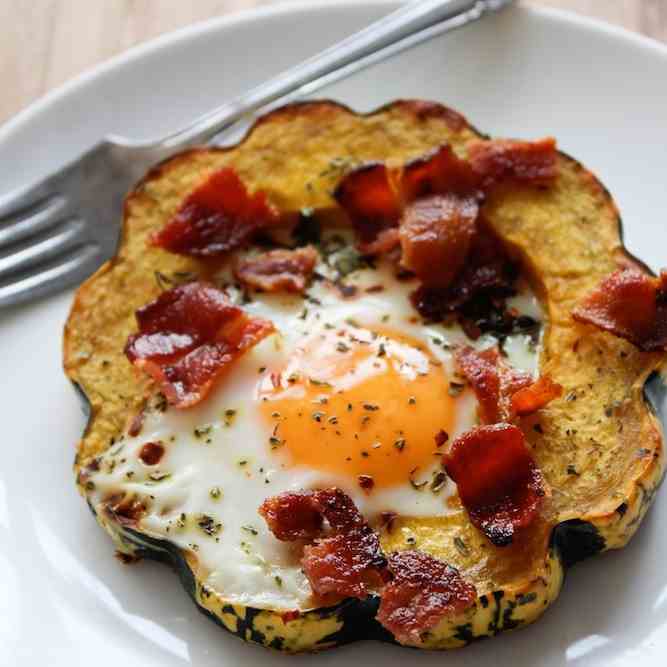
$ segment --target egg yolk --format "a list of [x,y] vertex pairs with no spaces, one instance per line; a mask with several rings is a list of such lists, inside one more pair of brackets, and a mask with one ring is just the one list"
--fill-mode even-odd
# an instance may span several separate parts
[[421,343],[391,332],[345,327],[316,334],[294,353],[285,367],[271,373],[260,382],[258,392],[261,410],[271,429],[270,446],[274,451],[286,452],[291,464],[354,478],[365,489],[389,487],[410,482],[419,485],[425,475],[420,476],[442,453],[443,436],[440,431],[451,432],[454,412],[454,399],[449,394],[449,383],[441,363]]

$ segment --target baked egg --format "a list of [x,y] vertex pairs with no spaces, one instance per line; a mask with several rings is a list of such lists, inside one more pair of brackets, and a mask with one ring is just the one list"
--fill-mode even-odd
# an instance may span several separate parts
[[[332,257],[317,267],[318,277],[304,294],[253,293],[242,305],[249,314],[273,321],[276,331],[233,363],[208,398],[190,409],[170,409],[160,395],[150,398],[139,434],[131,427],[101,458],[89,478],[90,498],[95,510],[103,514],[110,498],[132,498],[146,508],[138,522],[142,534],[174,544],[197,558],[201,580],[229,601],[258,608],[307,609],[313,605],[311,589],[300,567],[300,545],[277,541],[257,512],[264,499],[282,492],[338,486],[349,495],[372,526],[378,527],[387,513],[416,517],[442,516],[454,510],[448,502],[457,490],[440,465],[445,444],[477,424],[477,399],[454,370],[453,351],[462,343],[482,348],[499,343],[491,334],[471,341],[458,324],[433,324],[422,321],[409,300],[417,280],[396,275],[396,267],[384,259],[347,272],[343,284],[331,274]],[[507,336],[501,343],[509,365],[535,374],[539,348],[534,336],[521,333]],[[542,319],[538,302],[528,287],[519,282],[519,293],[507,301],[510,308],[538,322]],[[242,300],[243,295],[232,286],[229,293]]]

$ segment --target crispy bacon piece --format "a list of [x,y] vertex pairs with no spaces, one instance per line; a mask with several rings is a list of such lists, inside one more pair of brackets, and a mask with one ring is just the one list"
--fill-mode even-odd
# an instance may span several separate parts
[[489,348],[482,351],[466,346],[456,351],[455,360],[459,371],[468,381],[471,385],[479,403],[481,421],[486,424],[492,424],[509,419],[511,415],[512,397],[517,392],[531,385],[533,381],[531,375],[508,366],[501,358],[497,348]]
[[[436,193],[458,194],[466,204],[456,207],[457,217],[470,215],[477,194],[477,178],[468,162],[459,159],[449,146],[443,145],[439,149],[407,164],[401,173],[400,182],[395,185],[392,181],[392,173],[385,165],[376,163],[362,166],[348,173],[341,181],[336,190],[335,197],[341,206],[346,210],[359,237],[359,248],[362,253],[369,255],[385,254],[398,246],[397,230],[403,207],[402,202],[410,202],[417,198]],[[402,226],[406,214],[414,222],[416,210],[404,212]],[[452,215],[454,199],[448,199],[452,204],[447,211],[448,217]]]
[[384,164],[372,163],[356,168],[345,175],[336,188],[334,196],[341,207],[346,211],[359,238],[362,251],[364,247],[368,250],[373,248],[371,244],[377,241],[382,232],[397,227],[401,212],[399,197],[392,185],[390,171]]
[[193,282],[164,291],[159,297],[136,312],[139,332],[129,336],[124,352],[132,364],[150,374],[160,385],[169,402],[177,407],[182,408],[196,404],[206,396],[222,373],[238,356],[274,331],[273,323],[259,318],[252,318],[230,302],[224,293],[211,285],[203,282]]
[[470,164],[480,179],[484,188],[488,188],[501,181],[516,181],[539,185],[547,185],[553,182],[557,174],[557,159],[556,142],[554,138],[550,137],[536,141],[495,140],[476,141],[469,146],[468,153]]
[[329,489],[319,490],[313,493],[316,504],[319,510],[334,531],[347,531],[362,526],[365,521],[354,502],[349,496],[339,489],[334,487]]
[[234,265],[234,274],[237,279],[246,286],[269,292],[275,292],[284,291],[294,293],[303,292],[313,272],[318,260],[318,252],[313,246],[307,246],[291,250],[287,249],[278,249],[239,259]]
[[445,144],[435,150],[406,164],[403,170],[401,181],[401,186],[403,197],[407,202],[430,194],[455,194],[467,198],[479,196],[479,188],[480,180],[469,162],[458,157],[449,145]]
[[277,496],[267,498],[259,508],[259,512],[276,538],[282,541],[294,541],[300,539],[311,540],[321,534],[323,523],[323,517],[313,493],[300,493],[286,492]]
[[[386,563],[382,554],[378,537],[363,518],[351,498],[339,489],[333,488],[318,491],[299,493],[286,493],[266,500],[260,508],[260,514],[266,519],[270,529],[278,539],[288,540],[301,539],[316,539],[304,548],[302,566],[314,592],[319,595],[334,594],[346,597],[364,598],[368,593],[368,586],[382,583],[381,573]],[[328,524],[332,534],[324,536],[324,519]]]
[[151,238],[152,243],[174,253],[198,257],[216,257],[242,246],[252,240],[258,232],[277,223],[279,218],[275,210],[269,206],[264,192],[258,191],[251,195],[232,168],[226,167],[214,173],[190,194],[171,221]]
[[302,562],[303,571],[308,579],[314,592],[318,595],[334,594],[345,597],[365,598],[369,592],[369,586],[376,586],[382,583],[381,573],[385,560],[381,552],[378,535],[365,523],[363,526],[334,535],[317,541],[313,544],[305,547]]
[[506,421],[515,416],[524,416],[537,411],[562,394],[562,387],[544,375],[534,382],[531,375],[511,367],[504,362],[497,348],[488,348],[482,351],[466,346],[458,350],[455,355],[455,360],[458,370],[470,383],[480,405],[480,416],[482,423],[491,424]]
[[364,598],[368,593],[368,586],[381,583],[381,572],[386,564],[377,534],[372,530],[358,510],[352,499],[339,489],[333,488],[314,492],[315,501],[322,515],[333,532],[332,536],[316,540],[314,544],[305,547],[302,562],[303,569],[315,594],[322,595],[333,593],[341,596]]
[[426,287],[447,288],[459,273],[463,266],[476,231],[476,222],[478,211],[477,201],[472,197],[464,198],[454,194],[433,195],[416,200],[405,208],[400,224],[399,233],[402,251],[402,264],[414,272]]
[[478,220],[478,231],[474,236],[463,268],[449,287],[443,288],[420,286],[411,296],[412,303],[423,318],[432,321],[440,321],[456,311],[465,319],[473,322],[489,319],[491,312],[496,309],[495,304],[514,293],[514,284],[518,271],[517,265],[509,258],[501,242],[484,227],[479,228]]
[[477,596],[476,588],[464,579],[455,568],[423,552],[412,550],[407,550],[390,554],[388,560],[388,568],[394,578],[382,589],[377,620],[395,636],[398,641],[404,644],[419,644],[422,634],[436,626],[444,617],[462,612],[475,603]]
[[497,546],[505,546],[511,543],[516,533],[530,525],[537,515],[540,505],[545,494],[543,478],[526,446],[523,432],[514,425],[501,423],[477,427],[456,439],[443,461],[448,475],[456,482],[460,498],[472,522]]
[[[341,180],[334,195],[341,207],[346,210],[359,237],[359,250],[370,255],[383,254],[396,248],[396,230],[402,211],[401,230],[401,245],[406,256],[406,242],[420,217],[432,228],[431,220],[435,215],[433,199],[427,204],[418,201],[425,197],[441,195],[447,198],[458,196],[465,203],[465,217],[473,212],[473,204],[483,198],[485,190],[502,181],[517,181],[540,185],[552,183],[557,173],[557,156],[555,139],[548,138],[533,142],[502,140],[477,141],[468,146],[469,160],[458,158],[451,146],[445,144],[433,151],[406,164],[401,171],[391,170],[381,163],[367,164],[351,171]],[[444,253],[444,237],[438,245],[429,244],[430,251],[405,258],[405,263],[423,279],[428,274],[429,289],[447,287],[465,260],[465,254],[469,248],[461,245],[462,234],[456,234],[454,238],[448,237],[453,246],[447,254],[446,260],[456,257],[457,261],[454,267],[439,261],[435,265],[427,262],[437,246]],[[422,294],[422,302],[439,300],[438,295]],[[423,228],[417,227],[414,232],[421,234]],[[478,211],[474,207],[474,218]]]
[[654,278],[634,268],[626,268],[614,272],[604,279],[600,283],[572,313],[575,320],[592,325],[629,341],[643,351],[667,351],[667,271],[662,271],[659,277]]
[[[365,598],[369,593],[369,587],[380,588],[381,603],[377,619],[403,643],[418,643],[421,634],[433,627],[446,615],[458,613],[475,602],[476,588],[463,579],[455,569],[425,553],[410,551],[391,554],[388,559],[383,556],[378,537],[362,516],[351,498],[338,488],[297,493],[289,492],[265,500],[259,511],[276,537],[287,542],[301,539],[312,541],[303,548],[302,567],[315,595]],[[388,523],[392,517],[384,517]]]
[[460,274],[452,287],[453,304],[457,307],[462,306],[482,295],[494,298],[500,298],[512,295],[514,291],[514,282],[518,274],[518,266],[509,256],[504,245],[497,236],[491,232],[487,226],[478,222],[478,232],[474,238],[464,270]]
[[561,385],[555,382],[547,376],[541,376],[539,379],[528,386],[520,389],[513,394],[511,398],[511,404],[512,414],[518,416],[525,416],[533,413],[547,405],[548,403],[562,395],[563,389]]

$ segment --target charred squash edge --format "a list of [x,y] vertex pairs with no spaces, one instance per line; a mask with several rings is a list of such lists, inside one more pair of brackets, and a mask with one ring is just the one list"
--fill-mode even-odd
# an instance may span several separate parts
[[[507,588],[480,595],[474,607],[464,617],[449,620],[446,626],[425,635],[421,648],[454,648],[503,631],[515,629],[536,620],[559,594],[567,569],[577,562],[603,551],[624,546],[635,531],[649,507],[662,479],[664,468],[662,428],[665,418],[659,411],[667,398],[667,388],[659,369],[655,368],[643,385],[643,398],[651,408],[650,424],[661,444],[654,453],[653,460],[636,479],[631,494],[612,512],[576,518],[559,523],[552,530],[542,570],[547,576],[539,576],[517,589]],[[201,612],[222,627],[244,640],[285,652],[316,651],[366,638],[396,643],[392,636],[374,618],[379,602],[375,595],[364,600],[346,600],[336,606],[305,611],[296,618],[286,619],[278,612],[237,605],[226,604],[197,580],[188,562],[187,554],[171,543],[149,537],[97,514],[89,503],[91,510],[121,552],[167,563],[176,570],[184,587]],[[489,137],[472,127],[462,115],[439,104],[412,100],[398,100],[366,114],[358,114],[347,106],[332,101],[299,102],[278,109],[258,119],[239,142],[243,143],[261,125],[295,111],[329,105],[359,116],[372,116],[400,106],[419,117],[439,116],[453,129],[468,128],[482,138]],[[124,242],[127,231],[127,208],[130,195],[141,188],[144,183],[160,174],[166,164],[202,150],[225,152],[235,147],[192,148],[155,166],[139,181],[125,200],[123,224],[118,247]],[[587,172],[615,212],[618,223],[618,233],[625,257],[650,272],[649,268],[623,246],[622,220],[610,193],[595,176]],[[74,377],[69,377],[82,400],[88,419],[84,432],[85,437],[94,419],[88,398]],[[114,267],[115,257],[103,265],[87,282]],[[583,165],[562,151],[561,156],[585,172]],[[75,472],[80,466],[78,454],[74,461]]]

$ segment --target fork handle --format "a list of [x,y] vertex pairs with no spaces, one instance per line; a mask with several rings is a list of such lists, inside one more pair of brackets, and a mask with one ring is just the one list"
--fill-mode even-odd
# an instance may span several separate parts
[[206,114],[187,127],[159,141],[159,147],[170,153],[188,146],[205,143],[218,133],[228,128],[246,116],[302,88],[307,84],[349,67],[351,72],[378,61],[368,57],[402,41],[406,42],[403,48],[407,48],[445,31],[433,31],[434,27],[456,17],[461,19],[454,27],[458,27],[478,18],[487,11],[499,9],[513,0],[417,0],[407,4],[340,42]]

